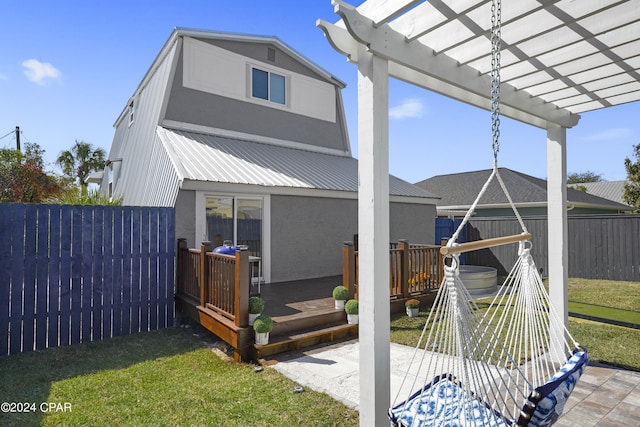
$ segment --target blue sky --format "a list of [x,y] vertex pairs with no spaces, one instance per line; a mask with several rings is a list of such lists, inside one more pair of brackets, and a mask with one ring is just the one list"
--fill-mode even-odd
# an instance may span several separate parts
[[[0,28],[0,138],[0,147],[15,146],[15,137],[10,132],[18,125],[22,131],[22,141],[39,143],[46,151],[44,158],[52,164],[59,151],[71,148],[75,140],[83,140],[108,150],[114,133],[113,124],[174,27],[181,27],[275,36],[346,83],[343,95],[353,153],[357,158],[357,69],[331,47],[315,24],[319,17],[334,23],[337,19],[330,0],[244,0],[222,1],[211,0],[75,1],[68,0],[46,1],[21,0],[5,2],[2,7],[3,22]],[[411,183],[436,175],[491,168],[492,157],[489,113],[391,79],[389,100],[390,116],[390,172]],[[583,114],[579,125],[568,131],[568,172],[597,172],[607,180],[625,180],[624,158],[632,156],[632,146],[640,142],[640,104],[635,103]],[[546,178],[546,134],[543,130],[502,118],[499,165],[542,178]]]

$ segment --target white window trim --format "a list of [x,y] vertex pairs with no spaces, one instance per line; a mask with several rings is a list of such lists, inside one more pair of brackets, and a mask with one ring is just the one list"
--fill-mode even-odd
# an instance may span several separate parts
[[128,126],[131,126],[133,123],[135,119],[134,115],[135,111],[135,100],[131,100],[131,101],[128,106],[128,116],[129,120],[128,122]]
[[[195,205],[196,236],[200,236],[196,243],[197,248],[206,238],[206,197],[226,198],[241,199],[261,199],[263,203],[262,246],[262,271],[263,283],[271,283],[271,240],[270,195],[266,194],[245,193],[231,193],[203,191],[197,191]],[[237,204],[234,202],[234,217],[236,217]],[[235,227],[234,229],[234,242],[237,237]]]
[[[246,70],[246,95],[248,100],[256,104],[265,105],[267,106],[289,111],[291,108],[291,75],[285,72],[281,69],[278,69],[259,64],[248,62]],[[252,91],[253,70],[254,68],[262,71],[281,76],[285,77],[285,103],[283,104],[266,99],[258,98],[253,96]],[[270,92],[270,77],[269,79],[269,90]],[[271,97],[269,92],[269,99]]]

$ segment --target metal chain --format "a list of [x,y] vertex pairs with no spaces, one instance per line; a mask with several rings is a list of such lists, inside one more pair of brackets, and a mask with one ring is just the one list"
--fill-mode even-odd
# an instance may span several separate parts
[[500,67],[501,33],[501,0],[492,0],[491,11],[491,103],[492,133],[492,143],[494,155],[494,165],[497,166],[497,157],[499,149],[500,121]]

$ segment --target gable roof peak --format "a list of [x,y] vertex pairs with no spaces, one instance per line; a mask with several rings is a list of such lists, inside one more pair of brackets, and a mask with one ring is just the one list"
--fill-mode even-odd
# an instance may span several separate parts
[[275,45],[280,49],[310,68],[320,75],[336,84],[341,88],[345,88],[347,84],[314,62],[291,47],[275,35],[262,35],[243,33],[212,30],[197,29],[184,27],[175,27],[166,44],[170,44],[176,39],[180,37],[189,37],[209,39],[225,40],[258,43],[266,43]]

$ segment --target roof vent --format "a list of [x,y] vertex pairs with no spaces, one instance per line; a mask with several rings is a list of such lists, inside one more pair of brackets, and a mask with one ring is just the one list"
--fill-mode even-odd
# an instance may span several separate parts
[[274,48],[268,48],[267,53],[267,59],[272,62],[275,62],[275,58],[276,52]]

